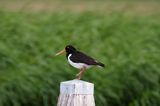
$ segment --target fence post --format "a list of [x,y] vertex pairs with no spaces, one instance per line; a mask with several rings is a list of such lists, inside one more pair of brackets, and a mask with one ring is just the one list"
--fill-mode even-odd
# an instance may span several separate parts
[[94,84],[80,80],[74,79],[76,80],[64,81],[66,82],[61,82],[60,87],[60,93],[58,101],[57,106],[95,106],[94,93]]

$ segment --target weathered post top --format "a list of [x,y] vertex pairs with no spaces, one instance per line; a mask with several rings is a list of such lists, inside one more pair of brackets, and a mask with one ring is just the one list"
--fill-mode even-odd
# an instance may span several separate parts
[[61,82],[60,87],[60,95],[59,97],[57,106],[95,106],[94,95],[93,97],[94,91],[94,84],[84,81],[75,79],[76,80],[73,80]]
[[63,94],[94,94],[94,84],[80,80],[74,79],[76,80],[64,81],[66,82],[61,82],[60,87],[60,93]]

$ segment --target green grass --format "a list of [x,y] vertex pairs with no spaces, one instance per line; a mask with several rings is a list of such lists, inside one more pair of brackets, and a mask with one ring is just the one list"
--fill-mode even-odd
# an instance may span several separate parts
[[159,21],[160,17],[159,15],[130,15],[119,13],[114,13],[103,15],[88,12],[82,13],[65,12],[57,13],[23,13],[17,12],[13,13],[7,12],[0,12],[0,86],[0,106],[56,106],[57,99],[59,94],[59,85],[61,81],[69,80],[73,79],[78,71],[68,65],[65,56],[54,57],[54,54],[58,51],[62,49],[68,44],[72,44],[77,48],[105,63],[106,67],[105,69],[93,68],[88,70],[84,75],[83,80],[95,83],[95,94],[96,106],[160,106],[160,60],[159,56],[160,52],[160,25]]

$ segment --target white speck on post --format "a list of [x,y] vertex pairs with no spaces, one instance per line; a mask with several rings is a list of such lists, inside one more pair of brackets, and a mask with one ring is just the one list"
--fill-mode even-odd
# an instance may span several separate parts
[[66,82],[61,82],[60,87],[60,95],[59,97],[57,106],[95,106],[95,102],[93,94],[94,94],[94,84],[80,80],[78,80],[74,79],[76,80],[64,81]]

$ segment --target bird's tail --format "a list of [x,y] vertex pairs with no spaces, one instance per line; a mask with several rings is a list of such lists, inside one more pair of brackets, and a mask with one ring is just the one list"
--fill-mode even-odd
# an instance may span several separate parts
[[104,69],[105,65],[103,63],[99,62],[98,61],[98,66],[103,67]]

